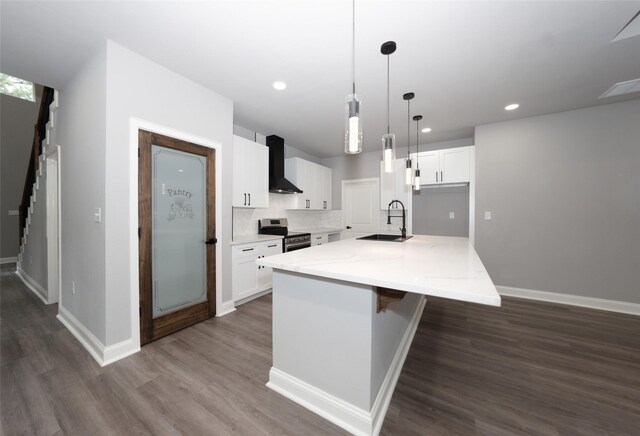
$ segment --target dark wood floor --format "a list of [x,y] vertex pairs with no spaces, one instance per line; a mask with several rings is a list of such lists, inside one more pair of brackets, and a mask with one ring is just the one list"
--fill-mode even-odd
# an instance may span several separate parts
[[[0,410],[2,435],[92,435],[113,434],[308,435],[345,434],[341,429],[264,387],[271,362],[271,300],[270,295],[246,304],[233,314],[207,321],[145,346],[141,352],[101,369],[55,318],[56,306],[46,307],[4,266],[1,281],[1,389]],[[386,435],[469,435],[636,435],[640,434],[640,317],[504,298],[502,308],[493,308],[430,298],[407,359],[381,432]]]

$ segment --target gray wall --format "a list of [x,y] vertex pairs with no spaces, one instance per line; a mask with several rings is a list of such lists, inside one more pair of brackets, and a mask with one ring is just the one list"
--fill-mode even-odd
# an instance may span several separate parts
[[33,102],[6,95],[0,93],[0,196],[1,200],[0,215],[0,258],[13,257],[18,255],[19,245],[18,228],[19,216],[8,216],[9,210],[17,210],[20,203],[24,185],[34,133],[34,125],[37,119],[39,105],[39,101]]
[[[244,127],[234,124],[233,129],[233,134],[261,144],[266,144],[266,135],[256,132]],[[316,156],[310,154],[290,145],[285,143],[284,154],[286,158],[298,157],[316,163],[321,164],[321,159]]]
[[[468,237],[469,233],[469,186],[455,187],[422,188],[420,192],[414,192],[413,199],[413,234],[420,234]],[[454,213],[454,219],[449,218],[450,211]]]
[[[475,131],[476,155],[476,248],[492,279],[499,285],[640,303],[640,286],[638,280],[640,265],[640,99],[579,110],[480,126]],[[487,222],[483,219],[483,211],[492,211],[493,219]]]

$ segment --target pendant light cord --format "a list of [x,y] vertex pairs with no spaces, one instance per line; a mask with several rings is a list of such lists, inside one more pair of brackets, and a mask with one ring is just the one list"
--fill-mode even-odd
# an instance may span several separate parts
[[387,134],[390,134],[390,119],[389,121],[390,115],[389,107],[390,95],[390,89],[389,91],[390,86],[389,83],[390,83],[389,79],[390,73],[390,66],[389,68],[390,63],[389,59],[390,55],[387,55],[387,117],[388,125]]
[[408,135],[408,144],[407,159],[410,160],[410,118],[410,103],[411,99],[407,100],[408,104],[408,129],[407,127]]
[[418,157],[419,151],[419,145],[418,147],[419,139],[419,120],[416,120],[416,169],[419,169],[419,155]]
[[357,93],[356,92],[355,81],[355,0],[353,0],[352,5],[352,76],[353,94]]

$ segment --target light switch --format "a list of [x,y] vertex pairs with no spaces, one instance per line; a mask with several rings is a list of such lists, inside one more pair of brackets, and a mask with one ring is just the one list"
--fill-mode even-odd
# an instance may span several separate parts
[[484,214],[484,219],[487,220],[491,220],[492,218],[492,212],[490,211],[485,211]]
[[454,219],[455,215],[454,212],[449,212],[449,219]]
[[101,208],[95,208],[94,211],[94,222],[97,223],[101,223]]

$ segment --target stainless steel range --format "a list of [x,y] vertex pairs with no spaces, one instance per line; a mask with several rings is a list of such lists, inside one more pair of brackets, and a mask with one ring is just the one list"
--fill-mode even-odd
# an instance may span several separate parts
[[293,232],[288,231],[288,222],[286,218],[272,219],[267,218],[259,220],[258,225],[258,234],[279,235],[284,236],[283,241],[283,252],[289,252],[310,247],[311,245],[311,233]]

